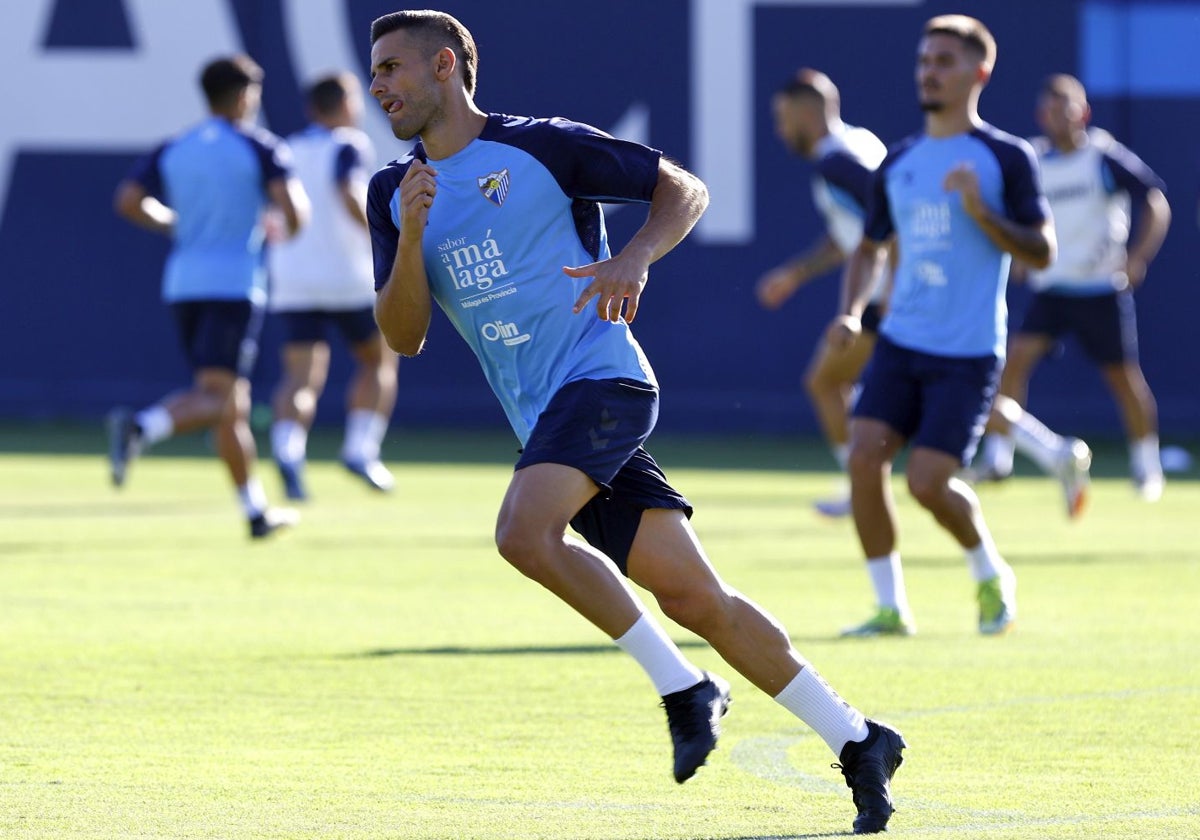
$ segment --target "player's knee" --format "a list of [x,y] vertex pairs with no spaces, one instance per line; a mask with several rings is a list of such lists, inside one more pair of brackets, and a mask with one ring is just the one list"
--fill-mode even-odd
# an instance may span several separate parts
[[706,639],[716,627],[729,615],[732,602],[730,594],[716,584],[698,583],[669,593],[655,595],[658,603],[664,614],[672,621]]
[[852,441],[847,456],[846,470],[853,481],[864,483],[881,480],[885,464],[885,460],[878,448],[863,446]]
[[502,518],[496,523],[495,540],[498,551],[503,558],[523,574],[536,580],[541,578],[548,552],[546,538],[541,532],[527,525],[508,518]]
[[933,474],[910,470],[906,478],[909,491],[912,497],[923,507],[930,510],[936,509],[944,500],[948,485],[944,478]]

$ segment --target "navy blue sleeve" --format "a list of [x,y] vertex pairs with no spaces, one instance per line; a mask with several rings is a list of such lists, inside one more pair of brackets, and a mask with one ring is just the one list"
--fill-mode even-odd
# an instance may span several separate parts
[[867,203],[865,207],[864,238],[876,242],[883,242],[889,239],[895,230],[887,194],[887,174],[899,159],[908,144],[904,143],[889,150],[888,154],[877,170],[871,174],[871,180]]
[[1036,157],[1032,147],[1027,141],[992,129],[991,131],[977,131],[998,159],[1003,178],[1003,191],[1006,216],[1020,225],[1037,226],[1050,218],[1050,209],[1041,188]]
[[389,281],[398,246],[399,230],[392,218],[391,202],[407,169],[408,165],[395,162],[374,174],[369,183],[366,207],[372,246],[375,286],[377,292]]
[[1102,156],[1106,185],[1109,185],[1111,191],[1127,191],[1135,205],[1144,202],[1149,191],[1156,189],[1165,192],[1165,184],[1160,177],[1133,152],[1115,140],[1104,152]]
[[292,168],[292,157],[290,148],[281,138],[262,129],[253,129],[244,135],[256,154],[262,171],[262,182],[264,186],[275,179],[290,177]]
[[165,198],[163,188],[159,163],[167,144],[163,143],[150,153],[137,160],[127,175],[125,179],[139,183],[146,193],[161,200]]
[[853,156],[841,151],[836,151],[822,158],[817,164],[816,168],[819,175],[832,186],[836,187],[852,196],[864,210],[869,205],[873,182],[873,171]]
[[565,194],[571,198],[610,203],[650,203],[657,182],[661,152],[638,143],[615,138],[596,128],[561,118],[546,120],[512,117],[505,117],[489,123],[484,137],[521,148],[537,158],[553,175]]
[[354,172],[364,167],[362,156],[358,148],[352,144],[346,143],[338,147],[334,168],[334,182],[340,184],[350,180]]

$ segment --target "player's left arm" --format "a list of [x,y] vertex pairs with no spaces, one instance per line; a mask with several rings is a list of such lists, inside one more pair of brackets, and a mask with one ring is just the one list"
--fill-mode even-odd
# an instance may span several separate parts
[[1114,140],[1105,150],[1103,160],[1103,173],[1106,183],[1114,190],[1123,190],[1128,193],[1135,208],[1135,226],[1127,246],[1126,273],[1129,284],[1135,288],[1143,282],[1149,264],[1157,254],[1166,236],[1171,220],[1171,209],[1165,194],[1165,185],[1160,177],[1133,152]]
[[268,198],[273,206],[279,210],[284,220],[288,236],[295,236],[307,222],[311,214],[310,200],[299,179],[293,176],[274,178],[267,182],[266,189]]
[[594,297],[598,315],[603,320],[614,322],[620,320],[623,301],[625,322],[633,322],[641,292],[647,282],[649,266],[668,253],[685,238],[707,207],[708,193],[706,186],[698,177],[664,157],[659,159],[657,180],[651,198],[646,221],[620,252],[609,259],[577,267],[563,267],[564,274],[577,278],[588,277],[592,278],[575,302],[574,312],[581,312]]

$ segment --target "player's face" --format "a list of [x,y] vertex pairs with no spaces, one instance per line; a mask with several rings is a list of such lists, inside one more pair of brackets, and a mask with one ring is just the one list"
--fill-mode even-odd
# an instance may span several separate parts
[[423,132],[430,122],[436,119],[439,111],[437,86],[433,71],[433,57],[427,56],[411,36],[403,30],[396,30],[381,37],[372,47],[371,56],[372,75],[370,91],[387,115],[395,136],[403,140],[409,140]]
[[951,110],[964,106],[969,100],[972,90],[981,78],[981,63],[966,47],[960,39],[951,35],[936,33],[923,38],[918,48],[916,74],[919,101],[923,111],[936,112]]
[[772,101],[772,106],[776,135],[789,150],[807,157],[812,154],[816,136],[813,125],[810,103],[801,98],[777,94]]
[[1087,110],[1085,105],[1058,91],[1048,91],[1041,94],[1037,104],[1036,117],[1039,127],[1051,141],[1058,142],[1066,139],[1086,124]]

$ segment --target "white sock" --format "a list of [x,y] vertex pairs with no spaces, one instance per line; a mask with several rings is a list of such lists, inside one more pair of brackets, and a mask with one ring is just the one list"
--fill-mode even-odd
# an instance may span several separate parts
[[614,642],[635,659],[651,679],[658,694],[663,696],[692,687],[704,679],[704,674],[687,660],[657,622],[647,614],[642,614],[630,629]]
[[1027,412],[1022,412],[1017,421],[1012,424],[1015,448],[1030,458],[1045,472],[1052,475],[1057,474],[1060,460],[1065,447],[1064,439]]
[[295,420],[289,419],[275,421],[271,428],[271,440],[273,454],[276,460],[286,464],[297,464],[303,462],[306,456],[307,431],[302,424]]
[[1015,446],[1015,440],[1013,434],[987,433],[984,439],[984,464],[1000,475],[1011,473],[1013,469]]
[[381,447],[388,425],[388,417],[373,411],[362,409],[354,409],[347,414],[342,456],[343,460],[360,461],[368,463],[378,460]]
[[993,579],[998,576],[1007,565],[998,552],[990,536],[985,536],[982,542],[976,548],[966,549],[965,552],[973,579],[978,583]]
[[1162,471],[1158,436],[1154,433],[1130,442],[1130,454],[1131,470],[1134,476],[1141,477],[1161,477]]
[[144,448],[170,437],[174,430],[173,421],[167,409],[159,405],[155,405],[138,412],[133,419],[141,431],[140,439]]
[[773,699],[809,726],[827,743],[835,755],[839,756],[845,744],[851,741],[860,741],[867,737],[868,731],[863,714],[842,699],[815,670],[810,664],[806,663],[796,677]]
[[237,488],[238,497],[243,510],[248,518],[253,519],[265,512],[268,506],[266,495],[261,482],[255,477],[251,477],[246,484]]
[[876,594],[878,606],[896,609],[903,616],[907,617],[912,613],[908,603],[900,556],[898,552],[894,551],[887,555],[868,559],[866,566]]
[[849,451],[849,443],[843,443],[841,444],[835,444],[831,447],[834,457],[841,468],[844,472],[847,467]]

